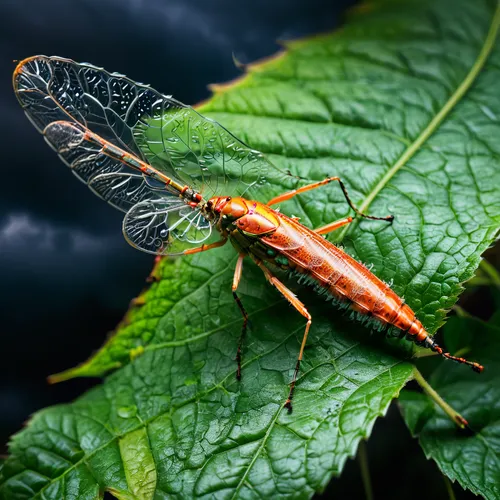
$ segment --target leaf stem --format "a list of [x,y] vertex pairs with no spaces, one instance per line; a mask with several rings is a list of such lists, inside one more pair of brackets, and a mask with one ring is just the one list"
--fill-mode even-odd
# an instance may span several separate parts
[[358,448],[358,453],[357,457],[359,464],[362,479],[364,487],[366,500],[373,500],[374,497],[373,494],[369,469],[367,452],[366,447],[366,441],[361,441]]
[[491,263],[484,259],[482,259],[479,265],[479,266],[483,272],[491,278],[491,282],[497,287],[500,287],[500,274],[497,270]]
[[470,347],[463,347],[454,353],[454,355],[458,357],[462,357],[469,353],[470,351]]
[[451,308],[454,310],[458,317],[463,318],[473,318],[473,316],[460,306],[456,304]]
[[468,281],[467,282],[467,286],[473,287],[482,286],[496,286],[496,285],[489,277],[476,275]]
[[452,421],[462,429],[468,428],[468,421],[463,417],[447,403],[441,397],[430,385],[424,378],[420,371],[415,367],[413,367],[413,372],[414,378],[426,394],[445,412]]
[[414,359],[418,359],[428,357],[434,356],[438,356],[438,353],[430,350],[428,349],[422,349],[419,351],[415,352],[415,353],[413,356]]
[[448,477],[443,474],[442,476],[443,478],[448,495],[449,500],[456,500],[456,497],[453,490],[451,481],[448,478]]

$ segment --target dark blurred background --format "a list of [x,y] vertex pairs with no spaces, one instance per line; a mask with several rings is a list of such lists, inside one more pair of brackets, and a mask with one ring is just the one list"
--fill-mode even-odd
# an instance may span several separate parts
[[[0,188],[0,244],[2,372],[0,386],[0,445],[5,454],[8,436],[19,430],[29,415],[40,408],[74,399],[97,381],[76,380],[49,387],[44,377],[80,363],[103,343],[106,336],[118,323],[132,298],[142,289],[153,262],[152,258],[131,248],[121,236],[121,216],[89,192],[59,161],[21,111],[11,87],[11,75],[17,60],[36,54],[58,55],[95,64],[146,83],[190,105],[210,96],[206,85],[231,79],[240,74],[233,61],[233,56],[244,64],[278,51],[277,39],[289,39],[337,28],[353,0],[69,0],[1,0],[0,7],[0,134],[3,158],[3,173]],[[376,498],[440,498],[447,497],[445,485],[434,463],[426,461],[416,442],[411,439],[395,408],[391,408],[388,418],[379,421],[368,444],[368,456]],[[341,480],[334,480],[325,496],[363,498],[363,491],[358,464],[351,460]],[[469,497],[455,486],[459,498]]]

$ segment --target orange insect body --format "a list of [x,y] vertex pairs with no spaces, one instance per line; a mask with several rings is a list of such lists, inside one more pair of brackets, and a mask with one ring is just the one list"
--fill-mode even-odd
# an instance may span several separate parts
[[[208,202],[221,217],[221,232],[227,236],[240,253],[248,254],[258,262],[265,261],[308,277],[336,298],[351,303],[351,308],[359,313],[372,316],[381,322],[398,328],[411,340],[449,358],[469,365],[477,372],[484,370],[480,364],[452,356],[444,351],[431,338],[411,308],[384,282],[372,273],[363,265],[320,235],[323,231],[314,231],[304,226],[297,221],[257,201],[250,201],[240,197],[231,199],[217,197]],[[349,218],[341,221],[343,226],[353,220]]]
[[418,342],[422,342],[428,336],[420,322],[416,319],[413,312],[391,288],[372,273],[362,264],[354,259],[341,249],[319,235],[285,215],[278,213],[281,224],[274,233],[263,237],[261,241],[265,242],[268,246],[278,251],[289,260],[292,268],[298,272],[309,276],[321,286],[327,289],[331,295],[338,299],[352,301],[353,309],[361,313],[372,315],[382,322],[393,325],[402,330],[406,330]]

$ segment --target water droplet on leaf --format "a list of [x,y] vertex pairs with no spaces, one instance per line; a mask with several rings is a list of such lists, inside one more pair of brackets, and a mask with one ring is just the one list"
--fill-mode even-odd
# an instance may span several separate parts
[[118,408],[117,413],[121,418],[129,418],[134,417],[137,413],[137,408],[134,404],[130,406],[122,407]]

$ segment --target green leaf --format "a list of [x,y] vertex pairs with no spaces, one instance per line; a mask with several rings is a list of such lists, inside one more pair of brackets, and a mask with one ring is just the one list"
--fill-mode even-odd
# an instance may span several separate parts
[[428,381],[444,400],[468,419],[471,426],[471,432],[459,431],[452,421],[423,394],[407,391],[401,392],[400,403],[405,420],[413,435],[418,437],[426,456],[435,460],[441,470],[452,480],[456,480],[464,487],[487,499],[497,499],[500,495],[500,326],[494,323],[486,324],[482,321],[465,318],[452,318],[445,327],[445,338],[456,347],[467,348],[467,355],[476,359],[481,359],[486,369],[480,378],[471,373],[461,370],[459,366],[439,366],[432,374]]
[[[161,262],[155,270],[156,282],[138,298],[111,340],[87,363],[57,378],[101,375],[118,367],[102,384],[73,403],[43,410],[34,416],[29,426],[11,439],[10,455],[2,471],[0,494],[6,498],[98,498],[106,489],[119,498],[253,498],[262,497],[307,498],[324,487],[356,451],[359,441],[369,436],[374,423],[411,376],[412,365],[404,360],[409,350],[393,349],[306,288],[296,290],[314,317],[291,415],[282,409],[304,329],[304,319],[286,304],[253,264],[245,263],[240,296],[253,321],[244,345],[242,382],[235,381],[235,354],[242,321],[230,289],[236,257],[234,250],[226,247],[189,258]],[[249,75],[231,86],[215,88],[215,96],[201,109],[280,166],[313,181],[338,174],[344,179],[355,204],[375,215],[395,214],[394,225],[372,221],[357,222],[332,237],[360,260],[374,265],[373,271],[402,294],[430,332],[435,332],[478,265],[481,253],[492,243],[500,227],[499,99],[495,84],[500,80],[500,47],[496,40],[500,14],[495,1],[392,1],[372,1],[354,13],[340,33],[287,44],[285,54],[249,68]],[[282,211],[301,217],[303,223],[314,228],[350,213],[338,187],[329,185],[283,204]],[[272,183],[253,195],[264,201],[285,188]]]

